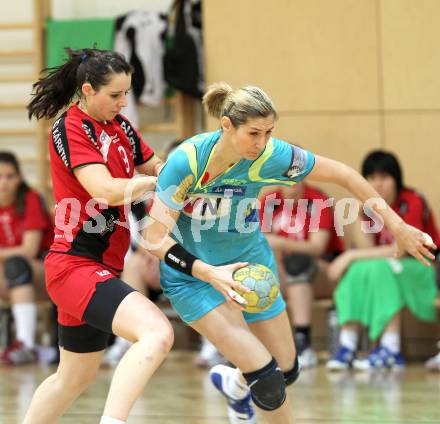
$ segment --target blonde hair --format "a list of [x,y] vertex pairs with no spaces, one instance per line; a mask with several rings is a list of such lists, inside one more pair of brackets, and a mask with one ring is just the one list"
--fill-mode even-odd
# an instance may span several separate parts
[[248,119],[253,118],[267,117],[273,115],[277,119],[277,113],[273,103],[267,94],[259,88],[254,86],[246,86],[233,90],[231,86],[223,82],[211,84],[204,96],[202,101],[206,108],[209,115],[219,119],[224,116],[228,117],[235,128],[247,122]]

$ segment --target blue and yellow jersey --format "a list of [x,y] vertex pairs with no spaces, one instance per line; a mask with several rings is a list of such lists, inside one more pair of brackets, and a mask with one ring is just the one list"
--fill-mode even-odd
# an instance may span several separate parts
[[251,261],[263,254],[270,254],[270,250],[259,228],[258,207],[258,194],[262,187],[269,185],[293,185],[305,178],[313,168],[315,161],[314,154],[276,138],[271,138],[257,160],[241,160],[212,180],[204,184],[203,177],[215,150],[215,146],[221,135],[221,130],[192,137],[179,146],[169,157],[158,178],[157,195],[169,208],[182,211],[171,237],[179,242],[190,252],[204,261],[213,265],[217,265],[239,261]]

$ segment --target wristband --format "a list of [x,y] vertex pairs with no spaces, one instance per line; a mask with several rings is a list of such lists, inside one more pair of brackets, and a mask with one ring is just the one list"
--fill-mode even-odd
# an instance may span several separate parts
[[193,255],[186,250],[178,243],[176,243],[165,253],[164,260],[166,264],[175,269],[181,272],[192,276],[192,270],[193,264],[198,258]]

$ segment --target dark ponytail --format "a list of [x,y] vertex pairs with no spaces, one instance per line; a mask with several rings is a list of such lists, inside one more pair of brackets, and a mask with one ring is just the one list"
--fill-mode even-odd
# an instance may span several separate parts
[[95,48],[88,49],[74,50],[67,48],[68,60],[63,64],[57,67],[52,68],[48,68],[43,71],[49,73],[44,77],[40,78],[37,82],[33,84],[33,98],[27,106],[29,119],[33,116],[38,119],[55,117],[59,111],[68,105],[72,100],[76,94],[80,95],[82,85],[86,82],[90,83],[94,90],[99,91],[100,87],[108,83],[112,75],[121,73],[130,74],[134,71],[121,54],[112,51],[93,49]]
[[[16,210],[19,215],[23,215],[25,210],[25,198],[26,194],[29,190],[29,187],[26,182],[22,178],[22,180],[17,189],[16,196],[15,200]],[[0,163],[6,163],[11,165],[16,169],[17,174],[21,176],[20,166],[16,156],[12,153],[4,151],[0,151]]]

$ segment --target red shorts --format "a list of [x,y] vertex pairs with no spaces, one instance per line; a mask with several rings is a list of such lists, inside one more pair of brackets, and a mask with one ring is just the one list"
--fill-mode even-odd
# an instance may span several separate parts
[[82,318],[87,307],[96,289],[97,284],[118,276],[117,274],[106,267],[90,259],[60,253],[50,252],[45,259],[45,263],[46,285],[49,296],[58,308],[58,323],[67,326],[77,326],[85,323]]

